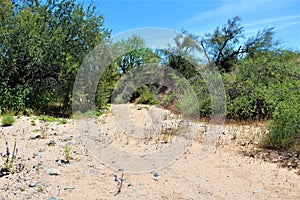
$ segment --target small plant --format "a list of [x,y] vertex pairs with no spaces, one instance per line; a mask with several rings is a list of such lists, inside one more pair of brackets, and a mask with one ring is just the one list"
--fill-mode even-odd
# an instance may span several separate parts
[[69,162],[71,158],[71,149],[70,145],[66,144],[64,150],[65,158],[67,163],[69,163]]
[[38,188],[38,192],[43,192],[45,189],[43,185],[40,185]]
[[122,171],[121,177],[119,179],[117,174],[112,175],[114,176],[114,180],[117,184],[117,193],[114,195],[117,195],[121,193],[122,188],[124,180],[124,169],[120,169],[120,171]]
[[53,122],[58,121],[58,119],[54,117],[46,115],[44,115],[40,117],[40,121],[49,122]]
[[36,124],[35,120],[31,120],[31,124],[32,126],[36,126]]
[[9,114],[5,114],[2,119],[2,126],[11,126],[15,121],[14,117],[13,116]]
[[24,187],[23,185],[20,189],[21,192],[24,192],[26,189],[25,185]]
[[60,121],[59,119],[58,125],[62,124],[66,124],[67,123],[67,119],[61,119]]
[[14,162],[16,158],[17,152],[18,154],[18,148],[16,148],[16,140],[15,140],[13,149],[12,154],[10,151],[8,146],[8,142],[6,140],[6,152],[3,156],[1,152],[1,157],[3,158],[4,164],[0,166],[0,177],[7,175],[14,171]]

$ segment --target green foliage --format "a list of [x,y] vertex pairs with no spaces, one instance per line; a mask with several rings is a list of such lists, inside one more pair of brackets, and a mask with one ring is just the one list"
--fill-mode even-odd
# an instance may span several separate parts
[[86,8],[81,4],[76,3],[75,0],[64,0],[60,1],[56,0],[38,1],[7,1],[0,1],[0,19],[1,23],[0,36],[0,92],[2,97],[0,99],[0,112],[16,111],[16,113],[23,112],[26,108],[30,108],[42,111],[46,109],[49,104],[58,103],[62,103],[64,110],[69,110],[70,106],[71,94],[74,80],[77,70],[86,54],[94,48],[100,42],[109,36],[109,31],[103,27],[103,15],[96,15],[94,7],[90,5]]
[[69,162],[71,158],[71,146],[67,144],[66,143],[64,150],[65,158],[67,162]]
[[3,155],[1,152],[1,159],[3,159],[3,165],[1,161],[0,166],[0,177],[7,175],[17,170],[17,167],[15,165],[16,156],[18,153],[18,148],[16,146],[16,139],[14,143],[13,151],[11,152],[9,148],[8,142],[6,140],[6,151]]
[[155,100],[155,96],[153,92],[154,91],[152,91],[146,86],[142,86],[144,87],[139,88],[136,93],[137,99],[138,97],[137,103],[143,104],[147,104],[152,105],[157,103],[156,98]]
[[42,122],[44,121],[45,122],[53,122],[58,121],[58,119],[52,116],[44,115],[42,116],[41,116],[39,120]]
[[269,28],[258,32],[255,36],[247,38],[246,42],[242,45],[240,41],[243,37],[244,27],[240,24],[241,18],[237,16],[233,18],[228,20],[226,24],[221,27],[216,28],[213,33],[206,34],[201,40],[200,44],[209,62],[216,64],[220,71],[224,72],[228,72],[232,71],[232,68],[238,59],[246,55],[252,56],[254,52],[261,51],[266,51],[274,48],[277,43],[273,41],[273,28]]
[[9,114],[5,114],[4,116],[3,114],[2,121],[2,126],[11,126],[15,121],[14,117],[13,116]]
[[66,124],[68,122],[67,119],[60,119],[58,122],[59,126],[61,124]]
[[300,117],[300,106],[299,99],[290,99],[280,102],[276,108],[274,114],[273,120],[270,126],[270,131],[268,135],[264,138],[263,143],[265,147],[272,148],[288,150],[294,150],[300,143],[300,123],[299,125]]

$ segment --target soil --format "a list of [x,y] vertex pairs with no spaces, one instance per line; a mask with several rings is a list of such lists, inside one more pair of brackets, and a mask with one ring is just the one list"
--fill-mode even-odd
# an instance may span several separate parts
[[[125,152],[124,157],[118,158],[110,158],[105,148],[94,140],[84,140],[86,134],[84,129],[78,129],[77,119],[69,119],[66,124],[40,121],[36,116],[20,116],[12,126],[0,128],[0,149],[3,159],[0,164],[5,164],[6,142],[12,155],[15,140],[18,151],[14,164],[9,172],[2,168],[0,175],[0,199],[86,199],[97,200],[130,199],[136,200],[141,199],[180,199],[184,200],[219,199],[300,199],[300,167],[299,154],[291,152],[281,152],[262,149],[260,143],[262,138],[267,132],[266,124],[260,123],[251,123],[247,124],[231,123],[225,125],[210,153],[204,158],[199,158],[199,153],[206,139],[207,130],[210,126],[208,122],[192,122],[198,127],[197,134],[192,139],[192,143],[180,155],[173,158],[165,157],[167,161],[163,166],[158,165],[165,160],[157,157],[158,168],[143,165],[139,166],[137,162],[125,163],[124,159],[129,155],[141,155],[146,157],[156,151],[164,151],[164,148],[172,147],[180,137],[176,132],[183,129],[177,125],[182,122],[179,115],[175,115],[163,110],[156,110],[150,106],[128,104],[123,107],[127,109],[128,113],[121,113],[122,109],[117,113],[112,111],[99,117],[93,121],[94,125],[87,125],[91,129],[89,133],[98,133],[95,127],[100,126],[100,130],[106,137],[106,145],[110,145]],[[152,134],[136,137],[134,130],[129,134],[124,133],[124,127],[120,126],[125,120],[124,116],[130,117],[137,127],[151,127],[151,113],[153,109],[160,119],[157,123],[167,122],[163,125],[158,125],[164,129],[159,130],[158,134]],[[123,161],[126,168],[120,167]]]

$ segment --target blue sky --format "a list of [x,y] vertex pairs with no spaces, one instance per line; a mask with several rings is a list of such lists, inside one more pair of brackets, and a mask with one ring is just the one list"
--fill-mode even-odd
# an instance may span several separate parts
[[148,27],[157,27],[166,28],[179,31],[183,28],[189,32],[199,35],[211,32],[218,26],[222,26],[228,19],[238,15],[242,18],[241,24],[244,26],[244,36],[254,35],[257,31],[267,27],[275,27],[275,39],[283,41],[282,46],[286,48],[300,50],[300,0],[242,0],[238,1],[228,0],[154,0],[93,0],[93,4],[97,7],[97,11],[105,16],[105,26],[112,29],[112,34],[115,35],[132,29]]

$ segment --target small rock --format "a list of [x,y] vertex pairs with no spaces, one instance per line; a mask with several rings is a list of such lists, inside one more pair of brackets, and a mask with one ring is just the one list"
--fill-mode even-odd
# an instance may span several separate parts
[[56,144],[57,143],[53,140],[51,140],[46,144],[49,146],[55,146]]
[[33,179],[31,177],[27,177],[26,176],[25,181],[29,181]]
[[260,190],[256,189],[251,192],[254,194],[260,193]]
[[35,156],[41,156],[42,154],[42,153],[38,151],[39,152],[36,152],[32,155]]
[[59,170],[58,170],[54,168],[48,168],[46,171],[47,174],[50,175],[60,175],[60,174]]
[[71,141],[73,138],[73,136],[71,136],[61,139],[62,143],[63,142]]
[[160,173],[159,172],[155,172],[153,175],[155,176],[153,177],[159,177],[160,175]]
[[75,187],[71,185],[67,186],[64,188],[64,190],[75,189]]
[[31,136],[30,135],[30,139],[36,139],[41,138],[41,134],[39,133],[37,133],[35,134]]
[[57,200],[57,198],[56,197],[52,197],[47,200]]
[[155,181],[159,181],[160,179],[157,177],[154,178]]
[[29,187],[36,187],[36,182],[30,182]]
[[139,182],[139,186],[143,187],[142,186],[145,184],[143,182]]

